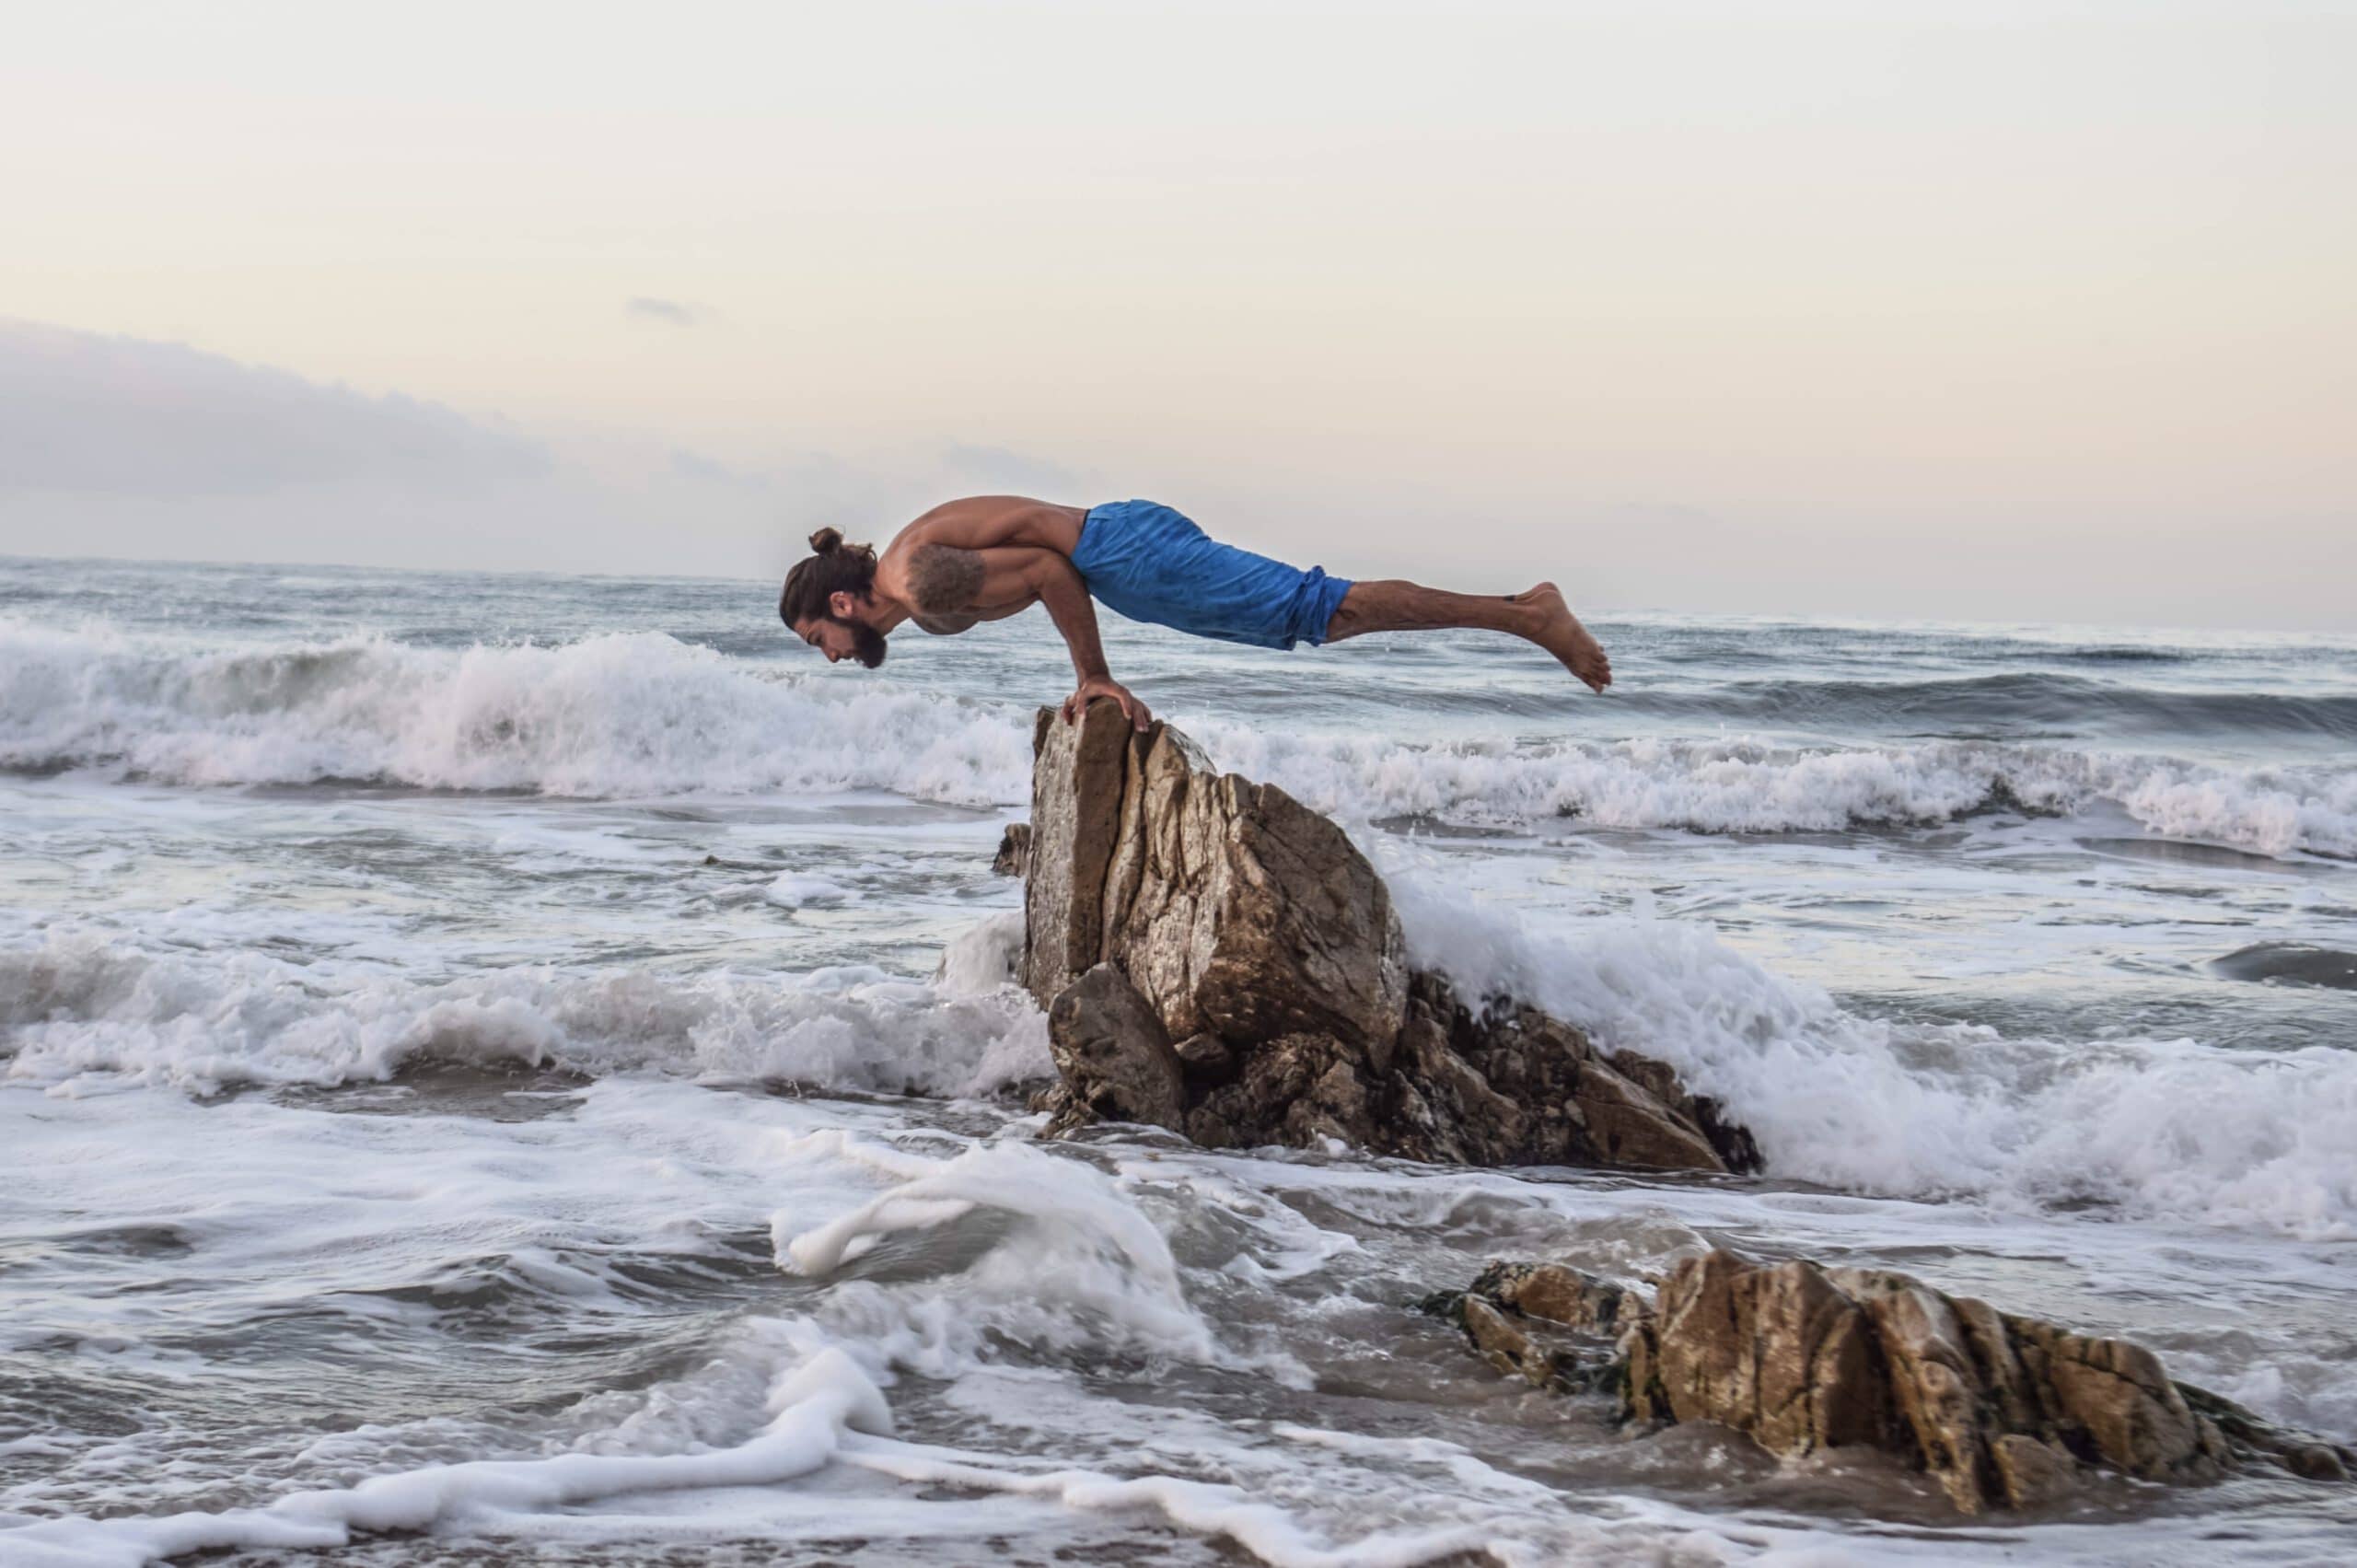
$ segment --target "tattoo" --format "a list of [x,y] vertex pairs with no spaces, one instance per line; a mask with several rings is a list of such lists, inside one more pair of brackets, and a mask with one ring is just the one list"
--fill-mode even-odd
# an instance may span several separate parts
[[908,580],[912,607],[923,615],[946,620],[972,610],[984,580],[984,566],[978,552],[935,543],[917,550],[911,559]]

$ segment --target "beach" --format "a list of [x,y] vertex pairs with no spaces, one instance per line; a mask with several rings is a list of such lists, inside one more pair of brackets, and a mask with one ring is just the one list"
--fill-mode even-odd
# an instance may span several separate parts
[[1375,637],[1279,656],[1104,619],[1113,672],[1229,768],[1336,819],[1389,883],[1413,958],[1472,994],[1509,993],[1671,1068],[1750,1128],[1765,1168],[1746,1178],[1424,1167],[1338,1148],[1204,1151],[1153,1129],[1041,1142],[1025,1095],[1053,1075],[1042,1013],[1007,977],[1023,896],[990,862],[1029,801],[1032,713],[1071,683],[1055,639],[1017,621],[944,640],[899,634],[880,672],[826,667],[776,623],[759,582],[0,560],[0,1563],[114,1563],[225,1547],[231,1562],[2336,1562],[2357,1538],[2351,1489],[2254,1475],[2176,1490],[2117,1481],[2052,1510],[1962,1521],[1924,1477],[1869,1458],[1782,1465],[1723,1430],[1623,1433],[1589,1407],[1499,1378],[1413,1303],[1502,1258],[1560,1258],[1633,1283],[1705,1247],[1880,1268],[2159,1352],[2173,1375],[2345,1444],[2357,1424],[2357,639],[2336,635],[1597,614],[1617,684],[1594,699],[1534,648],[1475,633]]

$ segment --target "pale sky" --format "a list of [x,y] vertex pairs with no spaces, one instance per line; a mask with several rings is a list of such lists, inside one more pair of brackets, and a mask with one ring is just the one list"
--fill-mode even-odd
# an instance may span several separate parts
[[926,504],[1007,488],[1078,504],[1142,494],[1179,505],[1217,535],[1348,575],[1400,574],[1470,589],[1558,578],[1582,607],[2357,628],[2357,3],[2011,3],[1375,5],[538,5],[14,6],[0,51],[0,552],[773,575],[820,520],[879,540]]

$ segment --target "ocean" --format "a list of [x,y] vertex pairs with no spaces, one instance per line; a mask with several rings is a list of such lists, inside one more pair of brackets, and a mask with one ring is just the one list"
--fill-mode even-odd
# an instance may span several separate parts
[[1415,958],[1668,1062],[1755,1131],[1767,1168],[1749,1179],[1423,1167],[1337,1152],[1205,1153],[1153,1132],[1040,1144],[1019,1088],[1050,1074],[1042,1016],[1004,977],[1021,934],[1020,889],[989,870],[1003,827],[1026,816],[1031,712],[1070,690],[1062,646],[1038,615],[944,640],[900,633],[882,671],[827,666],[775,622],[772,583],[0,559],[0,1563],[612,1563],[2328,1562],[2357,1557],[2351,1489],[2258,1476],[2188,1490],[2109,1482],[2053,1513],[1958,1521],[1926,1479],[1872,1459],[1782,1466],[1724,1432],[1616,1433],[1601,1407],[1499,1379],[1411,1303],[1502,1258],[1551,1258],[1636,1280],[1703,1246],[1908,1270],[1945,1289],[2156,1348],[2174,1375],[2348,1442],[2357,1422],[2357,638],[1649,615],[1596,619],[1618,682],[1598,699],[1527,645],[1472,633],[1379,636],[1281,656],[1106,621],[1113,671],[1221,762],[1338,818],[1391,881]]

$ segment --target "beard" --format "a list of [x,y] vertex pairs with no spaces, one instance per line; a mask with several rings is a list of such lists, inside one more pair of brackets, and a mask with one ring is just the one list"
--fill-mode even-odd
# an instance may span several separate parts
[[853,654],[865,668],[871,669],[878,668],[886,660],[888,650],[886,636],[864,622],[830,617],[851,631],[853,644]]

